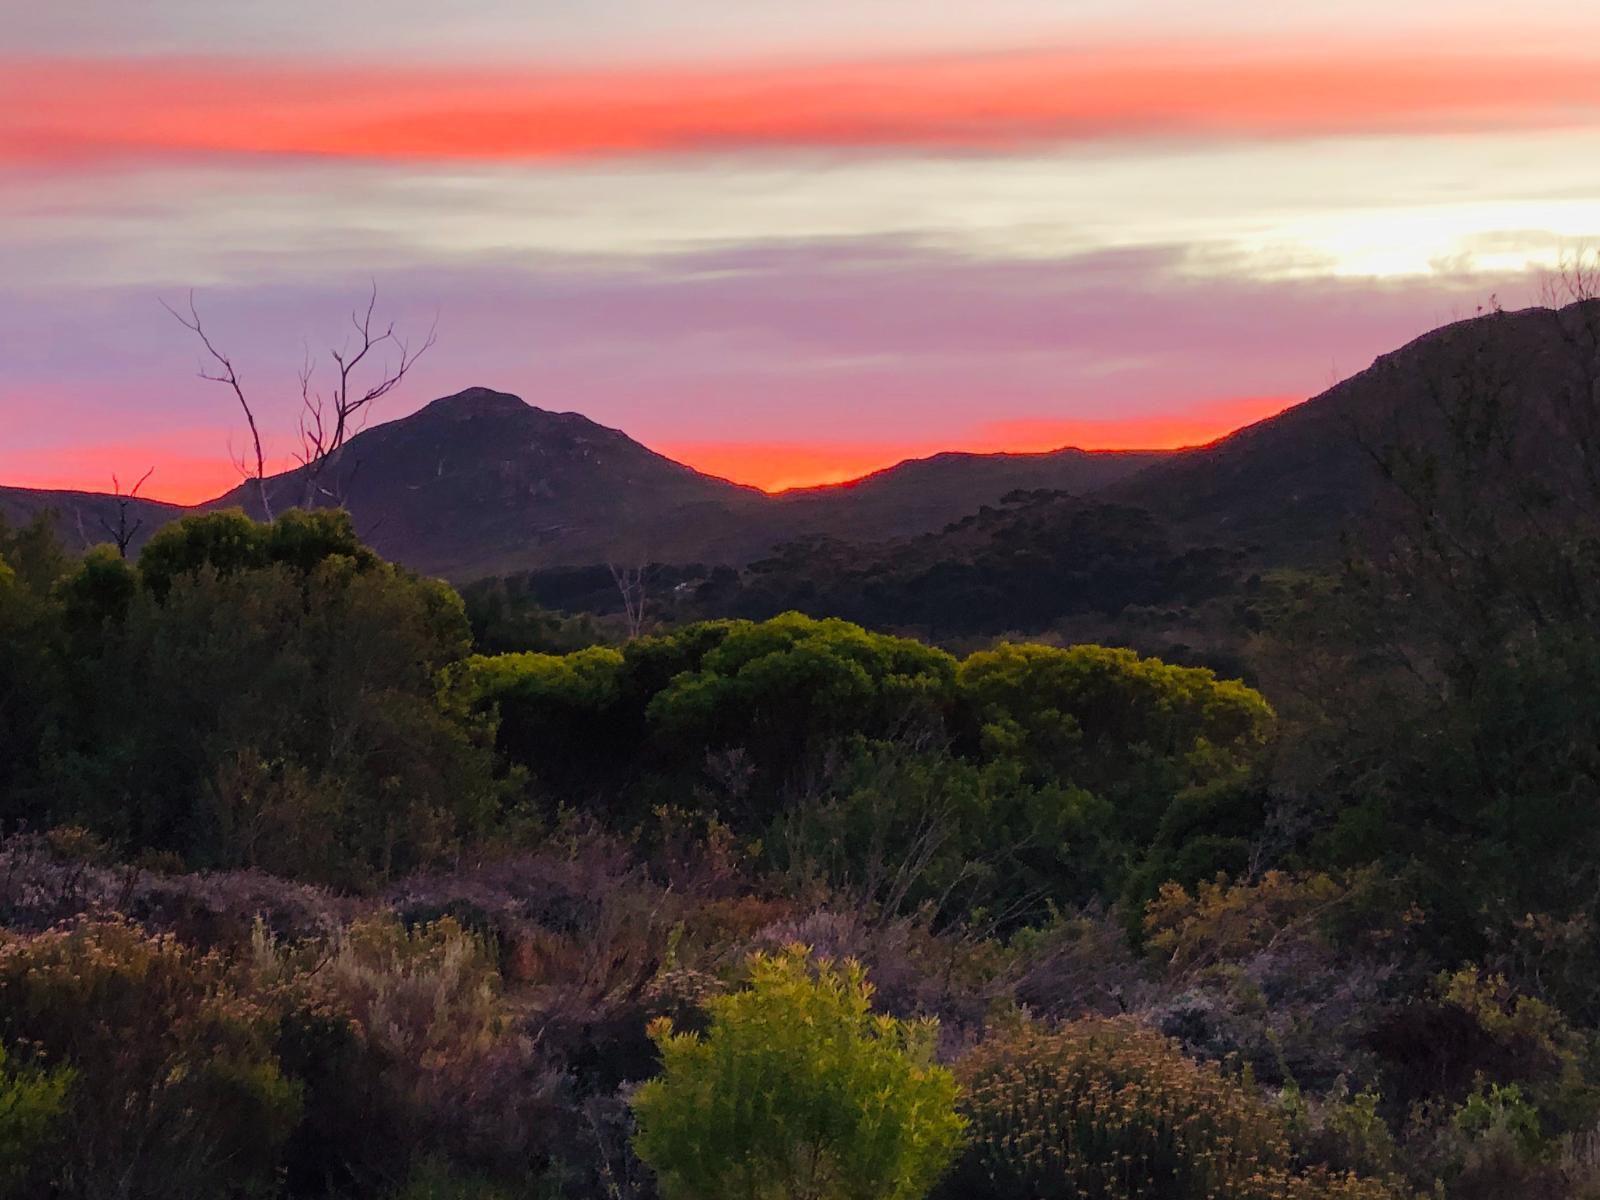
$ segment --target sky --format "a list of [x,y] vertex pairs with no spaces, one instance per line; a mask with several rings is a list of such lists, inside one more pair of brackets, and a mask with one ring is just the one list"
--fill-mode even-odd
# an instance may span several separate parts
[[247,433],[232,395],[199,377],[199,346],[162,306],[195,302],[215,340],[234,360],[275,464],[289,463],[307,356],[329,383],[327,351],[344,343],[351,309],[376,285],[379,314],[415,343],[436,327],[438,341],[377,414],[386,420],[473,385],[510,391],[543,408],[580,411],[696,468],[771,489],[836,480],[932,452],[1200,444],[1313,395],[1423,332],[1491,304],[1536,304],[1551,269],[1600,245],[1600,5],[1559,0],[1270,5],[1260,0],[814,0],[802,5],[743,0],[304,0],[227,4],[206,0],[0,0],[0,484],[104,490],[154,469],[142,495],[195,502],[232,487]]

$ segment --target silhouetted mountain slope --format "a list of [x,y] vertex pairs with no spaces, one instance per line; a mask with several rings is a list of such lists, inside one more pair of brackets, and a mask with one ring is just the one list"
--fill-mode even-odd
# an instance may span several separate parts
[[[343,498],[362,534],[379,552],[424,572],[462,580],[530,568],[621,561],[743,563],[784,542],[817,533],[878,539],[934,530],[1021,486],[1087,491],[1152,462],[1152,454],[1068,450],[1036,455],[948,454],[902,464],[852,485],[805,490],[778,497],[697,472],[578,414],[545,411],[508,394],[476,387],[356,435],[318,483]],[[87,501],[115,506],[111,498],[10,488],[18,516],[58,506],[71,539],[80,513],[89,539],[103,541]],[[274,512],[306,502],[306,471],[299,469],[266,481]],[[198,509],[238,506],[262,516],[258,486],[250,481]],[[142,535],[188,510],[173,505],[153,505]]]
[[738,581],[709,579],[696,594],[708,615],[728,614],[764,618],[795,608],[817,616],[837,616],[878,628],[915,628],[937,637],[1043,628],[1064,616],[1091,612],[1115,616],[1131,605],[1194,603],[1219,593],[1231,583],[1230,555],[1217,549],[1186,549],[1175,545],[1148,511],[1041,489],[1016,491],[937,532],[866,544],[816,537],[784,545],[774,556],[752,563]]
[[[14,526],[26,524],[41,512],[55,511],[60,535],[65,545],[76,550],[113,540],[105,526],[116,529],[119,519],[117,498],[108,494],[71,491],[0,487],[0,518]],[[130,545],[136,549],[160,526],[190,510],[178,505],[143,499],[128,500],[127,520],[129,528],[138,527]]]
[[[748,543],[748,514],[772,502],[757,490],[706,476],[653,452],[619,432],[574,413],[546,412],[505,393],[476,388],[435,401],[413,415],[374,427],[349,440],[340,462],[324,473],[335,477],[360,532],[379,552],[428,573],[464,579],[535,564],[646,557],[665,561],[740,553]],[[275,507],[287,507],[304,500],[304,469],[268,481]],[[246,484],[205,507],[240,505],[259,516],[255,485]]]
[[1372,366],[1314,398],[1210,444],[1180,453],[1102,490],[1100,498],[1148,507],[1190,540],[1225,540],[1254,547],[1264,561],[1315,560],[1337,552],[1341,532],[1369,519],[1395,498],[1383,482],[1373,454],[1398,444],[1422,447],[1441,444],[1451,421],[1463,419],[1463,405],[1511,405],[1526,425],[1512,469],[1539,473],[1550,465],[1538,449],[1561,435],[1551,407],[1599,377],[1581,324],[1600,320],[1600,306],[1593,302],[1557,310],[1539,308],[1483,315],[1437,329],[1376,360]]
[[798,533],[820,533],[843,537],[886,538],[908,536],[941,528],[1014,491],[1052,490],[1086,495],[1170,457],[1171,451],[1091,451],[1067,448],[1048,452],[983,454],[952,452],[907,461],[841,485],[788,490],[777,497],[789,508]]

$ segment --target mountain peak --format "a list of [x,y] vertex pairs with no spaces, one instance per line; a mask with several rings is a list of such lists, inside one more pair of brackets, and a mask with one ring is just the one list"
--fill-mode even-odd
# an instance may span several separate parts
[[437,399],[425,406],[422,412],[466,418],[477,416],[507,414],[529,410],[533,408],[518,396],[485,387],[471,387],[455,394]]

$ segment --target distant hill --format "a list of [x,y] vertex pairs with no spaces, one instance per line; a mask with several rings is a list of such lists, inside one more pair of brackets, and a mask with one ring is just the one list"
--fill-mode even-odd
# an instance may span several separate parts
[[[771,503],[765,493],[696,472],[578,414],[549,412],[488,388],[475,388],[435,401],[407,417],[373,427],[351,439],[338,466],[346,503],[363,537],[381,553],[426,573],[465,579],[527,566],[646,556],[666,561],[743,553],[750,513]],[[303,497],[303,469],[269,480],[268,489],[285,508]],[[254,484],[243,485],[205,507],[238,505],[259,516]]]
[[[382,554],[424,572],[460,581],[531,568],[623,561],[744,563],[793,538],[822,533],[877,539],[917,534],[940,527],[1019,487],[1089,491],[1145,467],[1160,455],[1070,450],[1028,455],[949,454],[904,463],[853,484],[772,495],[695,471],[579,414],[549,412],[492,389],[475,388],[435,401],[412,415],[368,429],[350,440],[338,468],[344,498],[362,535]],[[106,540],[94,517],[114,500],[80,493],[0,489],[0,511],[23,519],[51,506],[59,510],[68,542]],[[146,505],[144,535],[183,512],[237,506],[261,516],[256,484],[248,483],[193,510],[171,505]],[[289,507],[304,497],[304,473],[301,469],[267,480],[275,510]]]
[[907,461],[844,484],[788,490],[777,496],[789,509],[797,531],[849,538],[895,538],[932,531],[965,517],[1013,492],[1045,490],[1089,494],[1171,457],[1172,451],[1089,451],[1067,448],[1048,452],[983,454],[952,452]]
[[1569,340],[1582,322],[1600,322],[1600,301],[1559,310],[1539,308],[1483,315],[1441,327],[1376,360],[1373,365],[1314,398],[1208,445],[1181,452],[1100,491],[1099,498],[1150,508],[1188,541],[1221,541],[1251,547],[1263,562],[1313,561],[1337,552],[1341,533],[1372,518],[1392,498],[1369,451],[1400,443],[1420,446],[1437,444],[1467,389],[1495,394],[1497,403],[1518,403],[1517,412],[1533,427],[1523,430],[1519,469],[1537,474],[1554,468],[1536,449],[1561,437],[1549,415],[1553,400],[1600,377],[1596,364],[1580,361],[1593,352]]
[[1018,490],[939,531],[876,542],[851,542],[822,536],[789,543],[774,556],[752,563],[737,582],[711,578],[696,593],[708,616],[730,614],[761,619],[796,608],[817,616],[838,616],[877,628],[909,628],[936,637],[1042,629],[1064,617],[1088,613],[1115,616],[1130,606],[1192,604],[1211,598],[1232,586],[1232,557],[1222,549],[1177,547],[1149,511],[1044,489]]
[[[56,515],[58,528],[65,545],[76,550],[111,541],[106,527],[118,528],[118,499],[107,494],[72,491],[31,489],[0,486],[0,519],[14,526],[25,525],[42,512],[53,511]],[[127,522],[130,529],[138,528],[130,545],[136,550],[159,527],[191,510],[178,505],[142,499],[128,500]]]

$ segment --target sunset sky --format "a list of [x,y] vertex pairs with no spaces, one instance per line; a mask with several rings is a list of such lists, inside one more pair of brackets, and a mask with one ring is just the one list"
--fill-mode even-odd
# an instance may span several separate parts
[[582,0],[276,0],[272,4],[182,0],[0,1],[0,483],[101,490],[155,467],[145,495],[198,501],[231,487],[244,427],[226,392],[197,378],[196,345],[160,306],[194,295],[218,343],[232,352],[279,460],[290,452],[302,359],[339,343],[349,307],[376,281],[382,309],[419,337],[437,317],[438,343],[381,413],[390,418],[472,385],[511,391],[542,407],[579,411],[699,468],[769,488],[840,479],[937,449],[1165,446],[1202,442],[1320,391],[1388,350],[1495,297],[1510,308],[1538,302],[1540,276],[1563,257],[1600,245],[1600,4],[1348,0],[1338,5],[1112,0]]

